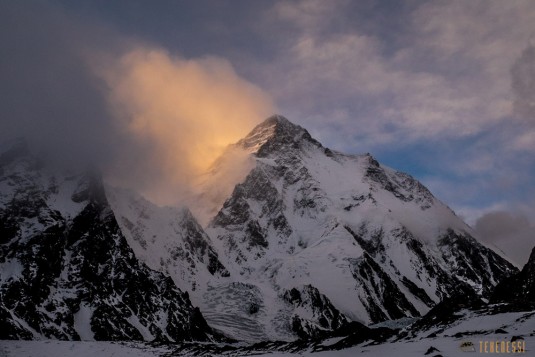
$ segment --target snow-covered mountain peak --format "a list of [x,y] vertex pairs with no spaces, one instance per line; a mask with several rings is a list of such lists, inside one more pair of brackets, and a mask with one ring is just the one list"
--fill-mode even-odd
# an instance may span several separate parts
[[256,153],[257,156],[264,157],[275,151],[281,152],[279,150],[290,147],[297,148],[302,140],[312,143],[316,146],[321,147],[321,144],[311,137],[307,130],[298,125],[294,124],[284,117],[280,115],[273,115],[257,126],[243,139],[239,141],[236,145],[251,153]]
[[270,160],[292,162],[303,156],[311,156],[302,154],[306,151],[321,149],[320,155],[331,151],[322,147],[320,143],[311,137],[307,130],[298,125],[294,124],[281,115],[273,115],[252,129],[249,134],[239,141],[228,146],[221,156],[215,161],[207,172],[200,179],[196,188],[196,202],[189,204],[195,215],[204,226],[213,218],[231,195],[236,185],[244,182],[247,176],[257,165],[259,160]]
[[[424,186],[411,176],[382,165],[370,155],[348,155],[325,148],[303,128],[280,116],[274,116],[267,119],[233,147],[247,154],[255,163],[226,199],[206,230],[221,258],[233,277],[238,276],[248,284],[272,291],[271,296],[283,291],[310,285],[326,296],[341,313],[352,320],[369,323],[404,317],[419,316],[456,290],[463,289],[488,297],[496,282],[515,271],[512,266],[473,238],[471,229]],[[224,171],[225,167],[234,168],[233,161],[221,161],[213,174]],[[275,327],[269,322],[263,325],[269,330]]]
[[[384,166],[370,155],[348,155],[325,148],[304,129],[276,114],[267,119],[236,144],[230,145],[206,174],[199,188],[198,200],[188,203],[193,212],[175,207],[159,207],[132,191],[104,186],[100,177],[83,170],[56,171],[23,152],[0,156],[0,244],[0,271],[0,288],[20,289],[18,282],[6,284],[7,279],[19,279],[21,269],[31,271],[33,262],[45,256],[40,273],[27,281],[27,286],[53,287],[39,303],[29,301],[17,316],[31,316],[53,327],[42,336],[64,338],[153,339],[176,340],[194,325],[203,340],[212,334],[206,323],[234,338],[247,341],[280,340],[313,336],[345,327],[350,320],[368,324],[420,316],[457,291],[488,298],[496,284],[517,271],[509,263],[473,238],[471,229],[417,180],[409,175]],[[13,320],[12,336],[25,336],[30,331],[11,317],[21,292],[12,299],[0,304],[0,318]],[[63,294],[53,315],[42,311],[50,301],[58,301],[57,290]],[[73,322],[66,330],[49,320],[58,316]],[[206,212],[208,226],[204,228],[197,222],[199,207]],[[64,298],[73,291],[76,296],[75,304]],[[105,321],[122,321],[112,330]],[[36,331],[42,327],[29,320],[28,324]],[[110,329],[117,335],[97,334]],[[161,299],[162,289],[170,293]],[[191,302],[199,307],[205,320]],[[41,284],[41,275],[48,279]]]

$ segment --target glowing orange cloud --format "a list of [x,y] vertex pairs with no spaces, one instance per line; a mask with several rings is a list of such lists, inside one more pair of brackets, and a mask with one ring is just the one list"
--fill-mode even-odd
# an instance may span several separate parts
[[256,86],[238,76],[228,61],[220,58],[209,57],[193,60],[188,60],[171,56],[163,50],[152,50],[143,48],[132,51],[123,56],[112,68],[101,72],[110,88],[110,101],[114,109],[114,113],[129,133],[142,140],[150,143],[153,148],[152,159],[158,162],[166,177],[146,194],[160,203],[175,203],[165,197],[169,196],[164,186],[190,186],[202,172],[206,170],[228,145],[240,139],[258,122],[274,112],[274,106],[269,96]]

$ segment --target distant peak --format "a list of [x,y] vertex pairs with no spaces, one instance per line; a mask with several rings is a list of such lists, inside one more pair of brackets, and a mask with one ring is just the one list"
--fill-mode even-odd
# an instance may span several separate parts
[[275,146],[279,147],[282,144],[296,143],[303,139],[312,142],[318,146],[322,146],[318,142],[311,137],[307,130],[300,126],[293,123],[283,116],[277,114],[269,117],[261,123],[256,126],[244,139],[240,140],[237,144],[252,152],[259,153],[260,149],[268,144],[279,143]]

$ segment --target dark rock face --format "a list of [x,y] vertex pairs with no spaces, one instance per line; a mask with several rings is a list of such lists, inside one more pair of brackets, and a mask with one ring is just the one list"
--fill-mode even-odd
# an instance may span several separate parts
[[286,291],[283,295],[283,299],[295,307],[310,311],[312,318],[305,319],[294,313],[292,320],[292,331],[296,333],[299,338],[305,339],[316,338],[328,332],[342,329],[349,324],[349,320],[335,308],[327,297],[322,294],[314,287],[310,285],[306,285],[300,289],[294,288]]
[[438,349],[433,346],[429,347],[427,351],[426,350],[425,355],[429,355],[436,352],[441,352]]
[[502,302],[506,302],[521,306],[529,307],[531,308],[535,307],[535,249],[534,247],[528,261],[520,273],[504,279],[496,286],[491,298],[491,302],[499,303]]
[[[0,247],[0,265],[2,274],[0,280],[0,339],[30,339],[40,337],[67,340],[93,339],[100,340],[160,340],[164,341],[209,340],[217,337],[197,309],[193,307],[187,294],[180,291],[170,279],[139,262],[123,236],[107,203],[101,181],[94,174],[62,178],[48,175],[36,167],[34,159],[24,155],[3,163],[0,181],[3,193],[0,198],[0,214],[3,232]],[[60,189],[52,184],[63,179]],[[74,188],[69,192],[64,191],[67,186]]]
[[[234,261],[239,264],[248,259],[249,252],[253,252],[253,259],[261,258],[270,244],[266,236],[271,233],[283,240],[291,234],[291,228],[284,215],[284,204],[277,193],[276,189],[270,181],[267,173],[263,169],[257,168],[250,173],[243,184],[237,185],[232,196],[224,205],[210,225],[216,227],[223,227],[229,230],[228,234],[223,235],[217,238],[228,242],[228,249],[223,253],[228,256],[233,257]],[[258,202],[264,216],[270,216],[266,226],[261,226],[256,218],[251,217],[250,201]]]
[[[352,262],[354,267],[353,274],[355,280],[360,282],[366,294],[366,298],[362,298],[361,301],[366,308],[370,315],[372,320],[377,322],[404,317],[409,313],[411,317],[420,315],[413,305],[401,291],[398,285],[382,267],[377,261],[387,261],[388,257],[385,254],[385,248],[382,244],[383,234],[383,229],[376,232],[367,232],[365,227],[361,227],[360,234],[355,232],[346,226],[345,228],[354,238],[365,251],[362,258],[356,259]],[[405,288],[407,288],[412,295],[428,306],[431,307],[435,305],[434,301],[428,296],[424,289],[420,287],[403,275],[401,282]],[[404,241],[409,240],[407,246],[414,246],[412,250],[418,253],[418,248],[420,243],[413,238],[405,231],[398,232]],[[421,252],[422,258],[427,261],[427,256]],[[434,271],[434,266],[428,266],[429,271]],[[368,233],[370,237],[367,239],[362,236]]]
[[[419,273],[424,272],[436,280],[438,284],[437,292],[442,299],[446,299],[454,293],[463,293],[471,296],[475,293],[474,288],[458,277],[467,277],[481,287],[476,292],[482,297],[488,298],[495,283],[494,279],[508,276],[515,271],[514,267],[491,250],[483,246],[470,236],[457,234],[451,230],[438,241],[438,248],[442,253],[443,259],[451,264],[450,272],[443,269],[438,260],[425,249],[424,245],[405,229],[398,229],[390,233],[400,245],[405,245],[414,256],[414,269]],[[413,281],[397,273],[400,278],[397,284],[384,270],[384,265],[389,264],[390,258],[386,253],[382,241],[384,233],[382,230],[370,232],[363,226],[357,233],[347,226],[345,227],[366,252],[363,257],[355,261],[354,277],[356,281],[361,281],[367,296],[363,301],[373,321],[379,322],[384,320],[401,318],[409,312],[411,316],[419,316],[413,305],[398,288],[400,283],[416,298],[432,309],[436,304],[426,291],[420,287]],[[378,260],[385,264],[377,264]]]
[[161,207],[152,203],[133,191],[106,186],[106,197],[124,237],[138,259],[146,264],[150,268],[162,272],[171,277],[177,286],[182,290],[194,295],[193,300],[200,289],[204,287],[203,282],[229,277],[230,273],[222,263],[210,239],[192,214],[187,208],[170,207]]

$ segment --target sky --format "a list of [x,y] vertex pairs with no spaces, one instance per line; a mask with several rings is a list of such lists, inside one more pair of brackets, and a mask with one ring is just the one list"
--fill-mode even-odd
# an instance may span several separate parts
[[158,202],[169,204],[189,190],[192,181],[218,156],[226,145],[244,136],[255,124],[275,112],[308,129],[325,146],[347,153],[371,153],[383,164],[413,175],[475,228],[482,239],[504,250],[518,265],[525,262],[535,241],[535,24],[535,1],[437,1],[356,1],[342,0],[320,1],[204,1],[118,1],[98,0],[90,2],[54,1],[0,2],[0,140],[22,135],[63,149],[65,156],[86,154],[106,167],[111,180],[139,189]]

